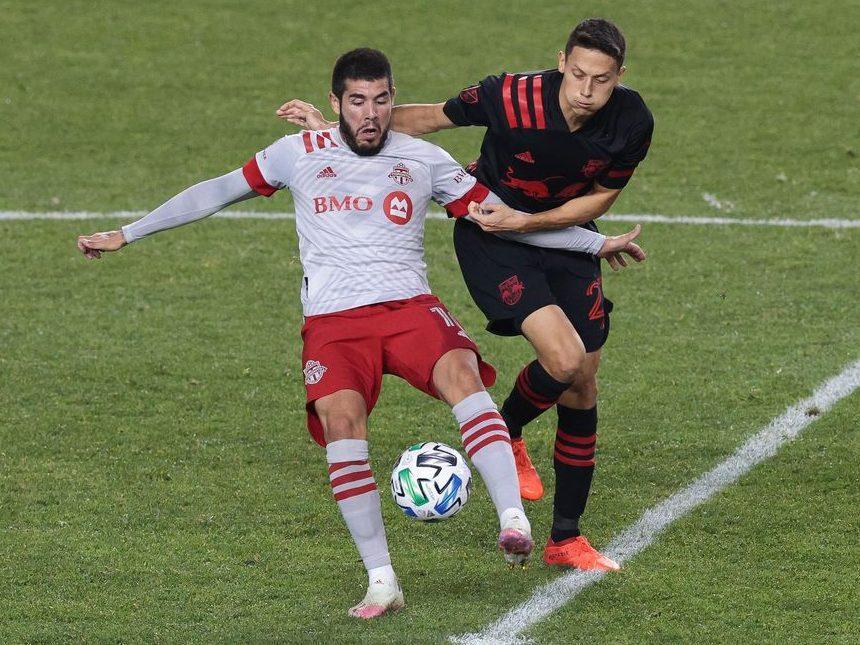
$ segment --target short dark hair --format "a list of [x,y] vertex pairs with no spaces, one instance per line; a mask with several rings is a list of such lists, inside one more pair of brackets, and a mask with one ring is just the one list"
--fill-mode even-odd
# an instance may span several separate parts
[[619,68],[623,65],[626,48],[626,44],[624,36],[620,29],[612,22],[601,18],[589,18],[579,23],[571,32],[566,45],[565,56],[569,56],[575,46],[598,50],[610,56],[616,61]]
[[347,79],[372,81],[384,78],[388,79],[389,89],[393,86],[393,79],[390,62],[382,51],[369,48],[358,48],[345,53],[338,58],[335,64],[332,75],[332,93],[340,99],[345,89]]

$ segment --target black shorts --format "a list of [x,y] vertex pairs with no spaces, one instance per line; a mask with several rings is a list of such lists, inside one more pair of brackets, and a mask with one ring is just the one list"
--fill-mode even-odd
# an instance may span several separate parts
[[488,319],[487,330],[501,336],[521,335],[521,324],[532,312],[554,303],[564,311],[584,343],[587,352],[594,352],[605,344],[609,331],[609,314],[613,307],[612,302],[604,298],[601,281],[600,260],[592,255],[553,249],[545,249],[505,240],[486,232],[467,220],[457,219],[454,232],[454,245],[463,276],[472,298]]

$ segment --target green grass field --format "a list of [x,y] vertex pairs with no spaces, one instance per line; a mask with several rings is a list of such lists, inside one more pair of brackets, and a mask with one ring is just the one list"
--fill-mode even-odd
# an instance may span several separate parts
[[[405,519],[390,501],[386,479],[396,455],[415,440],[458,441],[446,407],[389,378],[371,422],[371,460],[380,486],[392,555],[406,592],[407,610],[370,625],[349,620],[344,611],[364,594],[365,575],[331,498],[323,455],[304,430],[298,290],[301,272],[292,221],[212,220],[143,241],[97,263],[87,263],[74,249],[74,236],[117,225],[109,219],[83,221],[0,221],[0,642],[443,642],[450,635],[477,631],[559,573],[539,564],[510,573],[494,548],[495,514],[480,482],[471,503],[452,521],[428,526]],[[272,116],[282,99],[298,96],[322,103],[333,59],[349,47],[370,44],[391,55],[401,102],[443,99],[489,73],[549,67],[573,23],[591,14],[619,21],[629,39],[628,82],[646,98],[658,122],[651,153],[613,210],[624,213],[856,219],[860,184],[858,161],[857,1],[799,4],[592,2],[563,10],[551,3],[513,3],[503,12],[496,3],[385,3],[345,10],[334,3],[0,2],[0,210],[147,210],[195,181],[235,168],[287,129]],[[650,507],[713,466],[776,415],[860,356],[857,229],[645,226],[646,264],[606,278],[606,292],[617,303],[601,376],[601,437],[596,480],[585,523],[591,542],[600,547]],[[669,530],[650,548],[527,633],[536,642],[856,642],[860,639],[857,492],[860,481],[860,397],[855,394],[813,423],[801,438]],[[526,342],[487,335],[456,267],[448,222],[430,221],[426,235],[431,282],[499,370],[498,401],[530,354]],[[552,419],[548,416],[526,429],[537,468],[550,483]],[[481,130],[448,131],[433,138],[464,162],[476,156]],[[551,496],[528,507],[539,543],[549,532]],[[242,209],[292,210],[287,195],[243,203]],[[704,192],[735,204],[728,214],[705,203]]]

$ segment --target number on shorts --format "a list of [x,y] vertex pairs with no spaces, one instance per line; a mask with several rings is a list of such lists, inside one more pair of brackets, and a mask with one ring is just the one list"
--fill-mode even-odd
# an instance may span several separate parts
[[439,315],[442,319],[447,327],[454,327],[458,328],[458,335],[468,339],[469,337],[460,323],[447,311],[443,307],[435,306],[430,308],[431,311]]
[[601,329],[604,324],[603,320],[605,316],[603,304],[603,296],[601,288],[601,278],[598,278],[591,282],[586,291],[586,296],[593,296],[596,292],[596,298],[589,312],[588,316],[589,320],[601,320]]

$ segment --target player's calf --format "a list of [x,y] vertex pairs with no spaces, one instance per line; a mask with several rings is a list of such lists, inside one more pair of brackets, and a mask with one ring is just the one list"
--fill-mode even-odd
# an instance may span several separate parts
[[533,547],[530,526],[522,506],[515,464],[507,428],[489,394],[484,390],[468,396],[453,406],[452,411],[460,426],[463,447],[482,477],[497,511],[501,528],[498,543],[509,563],[525,564]]
[[404,606],[403,595],[391,564],[382,517],[380,496],[368,460],[368,441],[355,439],[342,439],[328,443],[326,447],[329,476],[335,500],[361,557],[368,574],[368,591],[363,601],[349,610],[349,615],[362,618],[372,618]]

